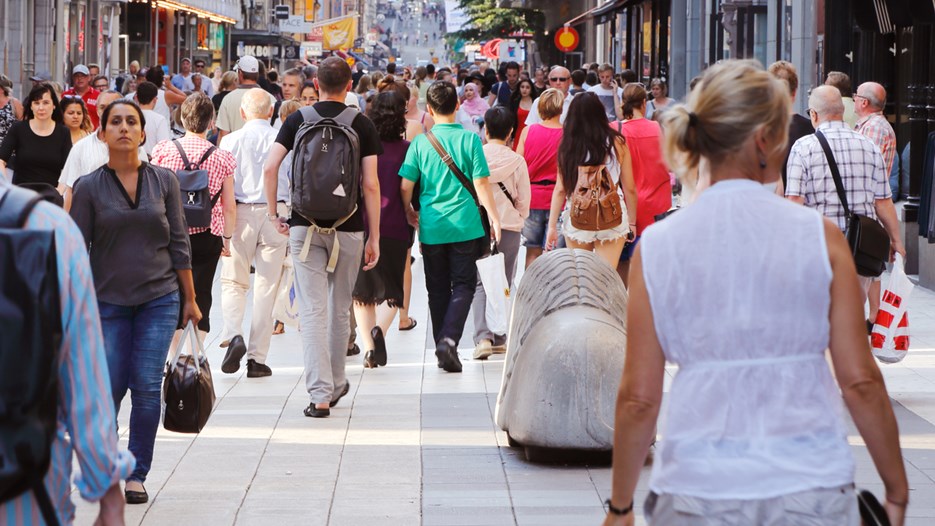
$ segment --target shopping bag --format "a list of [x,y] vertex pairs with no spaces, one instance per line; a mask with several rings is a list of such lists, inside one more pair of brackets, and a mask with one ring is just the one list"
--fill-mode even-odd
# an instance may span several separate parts
[[909,344],[908,314],[907,310],[908,298],[914,286],[905,273],[902,257],[897,253],[892,271],[883,293],[879,311],[876,317],[871,336],[872,352],[877,359],[885,363],[896,363],[902,360],[908,352]]
[[477,260],[476,264],[480,278],[486,297],[485,319],[489,330],[493,333],[499,335],[505,335],[508,329],[510,289],[506,276],[504,254],[495,251],[489,256]]
[[290,257],[287,257],[284,263],[283,272],[275,301],[272,315],[273,319],[278,320],[291,327],[297,328],[299,324],[299,316],[296,293],[294,286],[294,269]]
[[[204,427],[213,409],[215,398],[215,394],[210,367],[201,341],[193,323],[189,321],[182,333],[175,353],[169,360],[163,385],[163,395],[165,406],[163,421],[164,427],[168,430],[183,433],[199,433]],[[186,343],[191,347],[191,354],[181,354]]]

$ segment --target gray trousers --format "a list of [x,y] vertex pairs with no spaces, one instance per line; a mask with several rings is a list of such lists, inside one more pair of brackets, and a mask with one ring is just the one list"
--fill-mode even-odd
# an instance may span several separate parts
[[[360,269],[364,242],[364,232],[339,232],[329,235],[313,233],[306,261],[301,261],[299,255],[309,231],[308,227],[292,227],[290,231],[290,252],[293,258],[295,275],[294,282],[299,312],[300,332],[304,354],[306,388],[312,403],[329,403],[346,382],[345,365],[348,339],[350,327],[349,312],[352,302],[352,293]],[[340,248],[337,264],[333,273],[327,273],[326,268],[334,243],[335,236],[339,236]]]
[[858,526],[860,522],[858,504],[853,484],[836,488],[818,488],[767,499],[750,500],[730,499],[717,500],[679,495],[649,493],[644,505],[644,514],[650,526],[662,525],[668,526],[747,525],[774,526],[799,526],[803,525],[826,526]]
[[[505,335],[495,335],[488,329],[485,315],[486,305],[486,294],[478,276],[477,286],[473,300],[472,306],[475,331],[474,342],[476,346],[481,340],[486,339],[497,344],[504,340]],[[521,241],[521,233],[507,230],[501,230],[501,240],[497,247],[504,257],[506,277],[511,288],[516,268],[516,263]]]

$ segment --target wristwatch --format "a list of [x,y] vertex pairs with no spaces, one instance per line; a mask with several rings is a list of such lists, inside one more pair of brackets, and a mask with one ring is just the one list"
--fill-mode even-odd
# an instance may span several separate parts
[[270,221],[278,219],[280,217],[278,213],[275,214],[271,214],[267,213],[266,215],[267,217]]
[[614,507],[609,497],[605,502],[606,507],[608,508],[608,512],[614,515],[619,516],[623,516],[627,515],[632,511],[634,503],[632,500],[631,503],[628,507],[622,509]]

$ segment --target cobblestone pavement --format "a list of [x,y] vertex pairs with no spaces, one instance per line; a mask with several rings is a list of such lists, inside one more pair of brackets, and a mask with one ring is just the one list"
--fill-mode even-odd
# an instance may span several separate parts
[[[146,485],[152,499],[148,505],[127,506],[127,524],[274,525],[599,525],[611,483],[609,466],[530,465],[519,450],[508,448],[505,434],[494,426],[493,413],[502,371],[502,355],[485,362],[470,361],[472,345],[467,336],[460,344],[464,370],[459,376],[438,371],[432,350],[426,350],[427,308],[421,259],[414,266],[413,316],[420,325],[412,332],[392,330],[388,333],[389,366],[365,372],[359,356],[348,359],[348,375],[353,388],[327,419],[308,419],[301,413],[308,401],[301,378],[302,362],[298,333],[292,329],[274,338],[269,360],[273,377],[247,380],[243,367],[236,375],[221,374],[218,340],[221,324],[219,306],[212,311],[212,325],[217,328],[207,343],[218,399],[217,407],[206,429],[197,436],[158,431],[153,468]],[[905,362],[883,368],[897,412],[912,490],[908,525],[933,524],[935,515],[935,293],[918,287],[910,300],[912,349]],[[857,484],[882,494],[882,486],[856,430],[849,437],[858,461]],[[97,509],[81,500],[76,491],[77,525],[91,525]],[[643,524],[641,508],[650,467],[645,467],[636,499],[637,524]],[[123,441],[126,445],[127,403],[119,415]]]

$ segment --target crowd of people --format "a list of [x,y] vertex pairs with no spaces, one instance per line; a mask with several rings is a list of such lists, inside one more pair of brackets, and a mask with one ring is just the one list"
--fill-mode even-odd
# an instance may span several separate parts
[[[827,137],[844,177],[850,209],[883,222],[895,252],[905,254],[888,182],[896,139],[884,115],[885,89],[872,81],[860,85],[851,100],[856,121],[846,122],[849,79],[837,72],[808,96],[808,121],[791,110],[799,80],[792,64],[727,61],[709,69],[682,102],[670,99],[664,79],[651,79],[649,90],[632,71],[594,63],[573,71],[561,66],[526,71],[516,62],[479,66],[354,71],[339,57],[277,73],[252,56],[242,56],[232,71],[204,75],[204,61],[184,59],[174,76],[158,65],[132,69],[114,82],[83,65],[74,66],[67,91],[40,77],[21,104],[0,81],[0,166],[15,185],[34,189],[47,199],[30,225],[61,231],[59,262],[86,273],[85,279],[63,281],[63,315],[82,318],[66,330],[71,356],[99,356],[97,372],[74,380],[112,397],[108,410],[77,423],[70,409],[60,415],[72,435],[108,438],[72,444],[94,479],[81,490],[110,513],[120,509],[119,480],[127,503],[144,503],[160,414],[160,389],[166,357],[190,322],[203,338],[211,331],[212,283],[220,264],[223,371],[255,378],[273,375],[267,362],[272,336],[284,329],[272,316],[281,285],[291,282],[298,307],[308,417],[325,418],[350,390],[346,358],[363,352],[363,367],[377,370],[393,358],[385,337],[391,329],[412,330],[419,322],[409,315],[414,249],[421,253],[438,368],[452,374],[463,371],[458,345],[473,307],[475,361],[506,352],[507,334],[489,330],[476,262],[497,246],[511,287],[522,245],[527,268],[545,252],[565,247],[592,252],[618,273],[629,290],[627,360],[619,397],[613,492],[606,524],[632,524],[632,496],[641,465],[655,434],[665,361],[681,366],[645,509],[653,524],[672,524],[689,498],[693,509],[773,517],[783,512],[783,496],[796,496],[820,524],[857,524],[852,465],[835,380],[886,484],[886,509],[898,525],[908,498],[894,418],[868,344],[862,308],[869,297],[872,321],[879,281],[856,276],[843,235],[846,218],[815,130]],[[115,414],[129,390],[131,410],[129,445],[135,464],[116,449]],[[179,174],[194,169],[207,171],[206,204]],[[14,507],[37,518],[37,502],[28,494],[0,506],[0,517]],[[662,221],[672,207],[676,173],[681,184],[683,209]],[[69,458],[52,466],[49,480],[60,481],[72,466]],[[69,523],[67,493],[58,492],[60,519]],[[715,297],[737,298],[716,312],[705,304]],[[253,302],[249,332],[243,328],[248,292]],[[825,349],[830,347],[835,377],[824,364]],[[722,474],[719,489],[709,490],[712,473]]]

